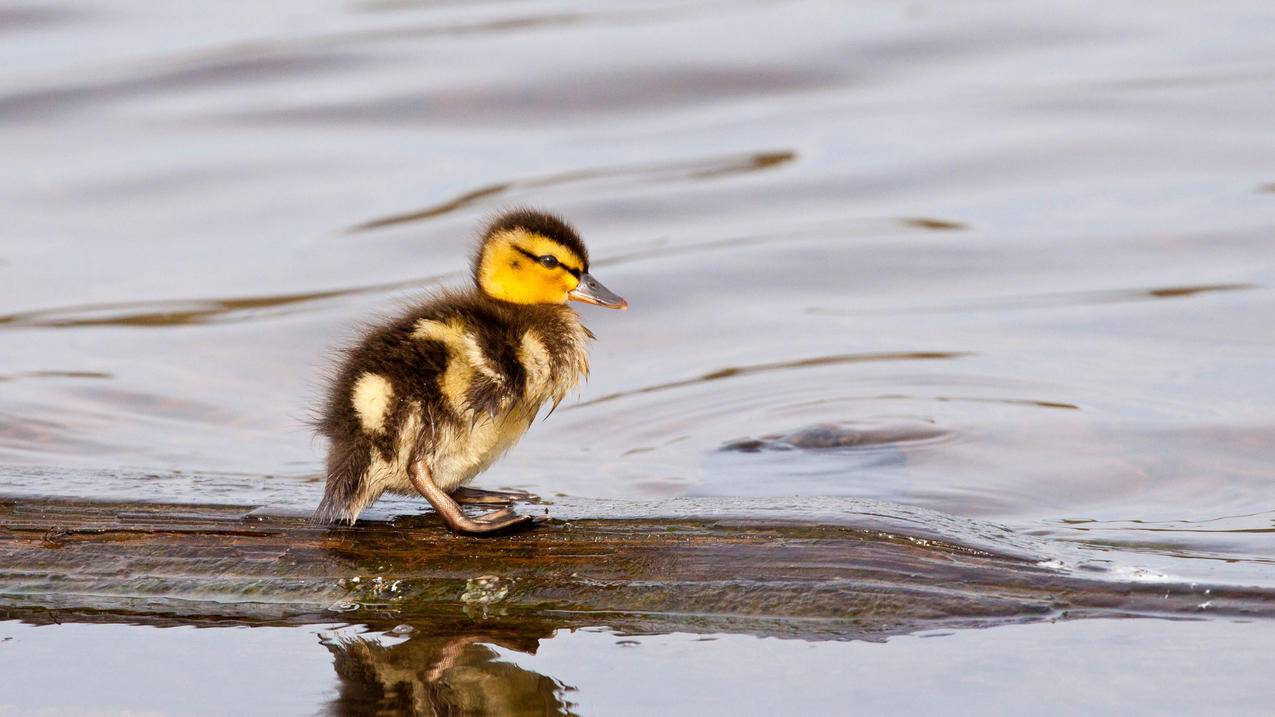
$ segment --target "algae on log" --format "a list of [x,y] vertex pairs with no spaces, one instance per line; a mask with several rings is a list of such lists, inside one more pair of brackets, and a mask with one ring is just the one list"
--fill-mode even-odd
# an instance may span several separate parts
[[462,625],[480,622],[486,631],[535,623],[547,629],[599,625],[635,632],[733,632],[794,637],[871,638],[919,629],[1103,614],[1198,615],[1200,602],[1210,600],[1209,613],[1275,617],[1275,595],[1259,589],[1124,583],[1088,579],[1040,565],[1032,558],[865,528],[749,519],[661,518],[607,518],[549,522],[523,534],[481,539],[450,534],[430,515],[359,523],[353,527],[323,528],[299,516],[271,515],[252,506],[123,503],[25,497],[0,501],[0,616],[36,620],[124,620],[156,623],[231,622],[246,624],[295,624],[341,621],[385,625],[422,620]]

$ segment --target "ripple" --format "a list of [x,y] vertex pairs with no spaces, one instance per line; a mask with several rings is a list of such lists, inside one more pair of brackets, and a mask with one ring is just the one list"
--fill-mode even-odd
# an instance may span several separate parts
[[948,360],[974,355],[970,352],[919,351],[858,354],[843,354],[722,368],[693,378],[647,386],[631,390],[612,393],[576,404],[564,410],[572,410],[611,401],[628,396],[653,393],[746,375],[841,364],[892,361]]
[[825,451],[841,449],[858,450],[880,449],[885,447],[931,443],[949,436],[950,432],[926,422],[896,422],[880,424],[853,421],[837,423],[822,423],[804,427],[790,432],[736,440],[722,445],[721,450],[749,453],[794,450]]
[[346,230],[347,234],[360,233],[392,226],[420,221],[443,215],[471,206],[483,200],[521,190],[552,187],[612,178],[632,179],[636,182],[662,182],[674,178],[702,180],[753,172],[772,168],[795,161],[797,154],[791,150],[777,150],[719,156],[707,158],[632,166],[606,167],[571,171],[486,185],[463,193],[443,202],[412,211],[373,219],[355,225]]
[[43,29],[83,19],[91,14],[79,8],[73,9],[67,6],[60,7],[31,4],[0,7],[0,32],[24,32]]
[[63,378],[80,379],[109,379],[114,377],[111,373],[92,371],[69,371],[47,370],[40,370],[9,374],[0,374],[0,382],[28,379]]
[[1152,300],[1185,298],[1203,294],[1257,290],[1261,285],[1249,283],[1220,283],[1128,289],[1045,293],[975,299],[939,306],[917,307],[904,307],[885,309],[846,309],[822,307],[807,308],[806,313],[815,315],[844,316],[874,314],[922,313],[953,313],[975,311],[1027,310],[1041,308],[1116,304]]
[[196,300],[165,300],[106,303],[54,308],[0,315],[0,328],[69,328],[97,326],[162,327],[234,322],[295,313],[296,307],[332,299],[389,292],[426,286],[455,275],[455,273],[348,288],[284,294]]
[[[561,128],[567,119],[583,124],[617,116],[629,120],[644,114],[655,116],[720,103],[788,96],[842,85],[843,72],[834,68],[821,69],[758,66],[718,67],[635,68],[603,73],[586,70],[533,85],[525,79],[486,85],[480,92],[471,87],[441,87],[423,90],[402,91],[371,99],[329,101],[258,110],[228,113],[223,119],[253,124],[394,125],[505,126],[512,121],[525,125],[546,125]],[[563,116],[563,107],[571,107],[570,116]]]
[[864,237],[878,238],[886,234],[907,235],[918,229],[929,231],[951,231],[964,228],[964,224],[948,220],[920,217],[870,217],[857,216],[839,218],[832,220],[777,227],[762,233],[737,235],[673,246],[669,246],[666,240],[649,244],[637,250],[610,255],[592,263],[597,266],[613,266],[642,261],[720,251],[729,251],[747,247],[759,247],[776,244],[789,244],[793,242]]
[[[222,58],[188,61],[175,67],[173,62],[156,61],[140,70],[122,72],[119,76],[103,80],[74,82],[56,86],[25,90],[0,96],[0,119],[18,119],[41,120],[53,113],[74,111],[86,105],[132,98],[160,92],[190,91],[219,86],[240,86],[249,81],[289,80],[304,76],[354,70],[364,62],[358,56],[325,53],[246,57],[241,54]],[[171,68],[157,73],[155,67]]]
[[[326,301],[354,296],[384,294],[432,285],[467,273],[458,271],[431,276],[336,289],[204,299],[164,299],[129,302],[111,302],[47,308],[0,315],[0,328],[70,328],[99,326],[164,327],[235,322],[287,316]],[[667,246],[661,242],[630,252],[613,254],[592,263],[597,266],[616,266],[640,261],[827,237],[832,230],[846,236],[857,223],[858,234],[875,235],[895,228],[938,228],[929,224],[959,224],[943,220],[904,218],[849,218],[757,234],[735,236],[678,246]],[[475,190],[438,205],[415,212],[376,219],[346,230],[351,233],[420,220],[446,213],[518,185],[514,182]],[[732,156],[735,161],[697,162],[694,168],[678,164],[684,176],[757,170],[792,160],[796,154],[779,151]],[[812,308],[809,313],[838,313],[834,309]],[[634,171],[616,169],[617,175]],[[665,173],[674,165],[663,165]]]
[[873,398],[881,400],[921,400],[941,402],[957,402],[988,403],[1006,405],[1032,406],[1042,408],[1068,410],[1081,410],[1078,405],[1064,402],[1033,399],[999,398],[964,396],[922,396],[900,395],[882,395]]
[[929,217],[916,217],[914,218],[906,218],[900,221],[906,224],[919,228],[940,231],[956,231],[969,229],[969,227],[963,223]]

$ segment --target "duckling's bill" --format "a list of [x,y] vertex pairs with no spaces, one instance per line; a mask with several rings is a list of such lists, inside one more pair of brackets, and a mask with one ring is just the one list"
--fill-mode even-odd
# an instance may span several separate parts
[[580,276],[579,284],[568,293],[568,299],[596,305],[608,308],[623,310],[628,308],[628,301],[608,289],[600,282],[589,274],[585,273]]

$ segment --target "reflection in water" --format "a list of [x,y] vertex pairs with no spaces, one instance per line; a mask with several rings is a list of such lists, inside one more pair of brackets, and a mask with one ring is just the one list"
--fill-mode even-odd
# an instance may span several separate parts
[[329,708],[332,715],[400,714],[418,716],[449,715],[505,715],[513,717],[574,714],[564,694],[571,689],[552,678],[501,660],[493,646],[533,655],[541,639],[550,637],[553,630],[494,633],[471,632],[431,634],[417,627],[405,641],[371,635],[326,638],[323,643],[333,655],[339,683],[339,695]]

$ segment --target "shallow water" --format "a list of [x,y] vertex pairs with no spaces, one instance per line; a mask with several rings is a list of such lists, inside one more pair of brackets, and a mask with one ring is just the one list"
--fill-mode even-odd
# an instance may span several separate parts
[[[0,465],[47,467],[49,479],[3,492],[214,502],[245,493],[299,509],[313,499],[323,449],[303,426],[331,356],[364,323],[437,286],[461,282],[475,229],[494,210],[520,202],[559,210],[582,229],[599,277],[633,304],[627,314],[582,310],[597,339],[590,382],[479,482],[580,499],[774,499],[772,511],[798,518],[812,502],[826,518],[840,499],[923,509],[1006,527],[1067,564],[1102,564],[1115,573],[1275,588],[1275,293],[1275,131],[1275,49],[1267,39],[1275,11],[1268,3],[1161,3],[1154,12],[1097,2],[1006,4],[743,2],[430,4],[409,1],[196,6],[108,0],[61,6],[0,6],[0,208]],[[123,468],[158,476],[146,494],[121,496],[93,476]],[[1127,623],[1093,623],[1084,654],[1119,656]],[[1011,650],[1011,631],[1043,635],[1046,626],[1024,626],[953,638]],[[1130,627],[1168,645],[1187,627],[1157,620]],[[1191,624],[1214,647],[1232,640],[1230,626]],[[923,656],[931,642],[891,640],[894,653]],[[393,502],[379,511],[419,511],[419,502]]]

